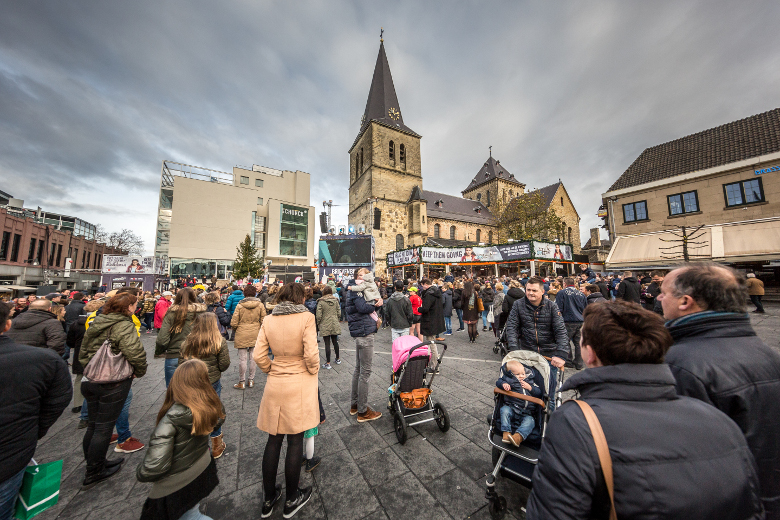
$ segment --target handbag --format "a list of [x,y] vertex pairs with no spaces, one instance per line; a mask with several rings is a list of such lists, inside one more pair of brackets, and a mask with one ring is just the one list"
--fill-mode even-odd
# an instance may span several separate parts
[[579,400],[574,400],[581,409],[590,429],[595,444],[610,500],[610,520],[617,520],[617,518],[614,501],[614,488],[612,467],[612,463],[607,442],[599,421],[595,413],[590,406],[586,402]]
[[110,337],[113,325],[109,330],[108,336],[96,353],[84,368],[84,376],[89,382],[100,383],[113,383],[123,381],[131,377],[134,371],[132,366],[122,353],[114,354],[112,350],[112,345]]
[[56,461],[38,465],[33,458],[33,465],[25,469],[14,512],[14,518],[21,520],[29,519],[58,503],[63,464],[63,460]]
[[490,305],[490,309],[486,318],[488,323],[494,323],[494,316],[493,309],[493,305]]
[[476,297],[477,306],[477,310],[480,312],[483,312],[484,310],[484,305],[482,299],[478,297]]

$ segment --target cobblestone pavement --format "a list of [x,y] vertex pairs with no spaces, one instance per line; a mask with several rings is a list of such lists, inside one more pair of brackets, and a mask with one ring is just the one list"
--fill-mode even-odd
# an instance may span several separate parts
[[[380,420],[359,425],[349,414],[351,378],[354,365],[354,342],[343,323],[341,364],[319,372],[319,384],[327,418],[315,440],[315,454],[322,457],[322,464],[311,474],[302,472],[301,485],[314,485],[312,501],[296,515],[301,518],[358,519],[407,518],[420,515],[426,518],[490,519],[484,494],[484,477],[492,468],[486,421],[492,409],[492,391],[500,361],[492,351],[493,333],[481,332],[476,345],[470,345],[464,331],[447,337],[448,351],[434,385],[433,399],[445,405],[451,417],[451,430],[441,434],[434,421],[410,429],[408,442],[402,446],[397,442],[386,406],[391,365],[389,328],[378,333],[375,342],[374,370],[370,380],[369,403],[384,414]],[[263,495],[261,461],[267,435],[256,428],[256,420],[266,376],[258,370],[254,388],[240,391],[231,388],[237,380],[237,355],[231,344],[231,366],[223,376],[222,398],[228,414],[223,430],[228,449],[217,462],[220,485],[201,505],[202,511],[215,519],[259,519]],[[43,520],[56,518],[121,520],[138,518],[150,486],[136,481],[135,470],[146,450],[127,455],[121,474],[83,493],[79,490],[85,471],[81,442],[84,430],[77,430],[78,416],[70,412],[70,406],[39,444],[34,458],[40,463],[65,459],[59,504],[37,517]],[[154,335],[142,334],[150,365],[146,376],[134,382],[130,422],[133,436],[147,443],[164,396],[163,359],[153,359]],[[780,306],[769,304],[766,315],[751,314],[758,334],[773,347],[780,349]],[[510,518],[522,518],[528,491],[522,487],[499,477],[498,492],[507,498]],[[281,507],[277,507],[273,518],[281,518]]]

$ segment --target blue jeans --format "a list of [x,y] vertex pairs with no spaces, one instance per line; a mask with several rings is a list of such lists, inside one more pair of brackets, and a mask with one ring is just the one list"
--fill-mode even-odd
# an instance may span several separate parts
[[66,361],[68,361],[70,357],[70,348],[66,343],[64,353],[62,354],[62,358]]
[[212,520],[212,518],[203,514],[199,510],[199,504],[196,504],[193,508],[184,513],[178,520]]
[[463,330],[464,328],[463,315],[463,310],[461,309],[455,309],[459,323],[459,330]]
[[452,326],[451,320],[451,316],[446,316],[444,317],[446,332],[448,334],[452,334],[452,330],[451,326]]
[[[221,379],[212,384],[212,385],[218,396],[221,398],[221,390],[222,386],[221,383]],[[220,426],[211,432],[210,437],[217,437],[222,434],[221,426]]]
[[166,389],[169,385],[171,379],[178,365],[178,358],[169,358],[171,359],[166,358],[165,360],[164,371],[165,375]]
[[489,305],[485,305],[486,308],[482,311],[482,314],[483,328],[487,328],[488,325],[487,320],[487,316],[489,311],[487,307],[489,307]]
[[25,468],[23,468],[20,472],[0,484],[0,520],[12,520],[18,493],[22,484]]
[[142,323],[146,328],[147,330],[151,330],[153,327],[153,321],[154,315],[153,311],[148,313],[144,313],[143,319],[144,317],[144,319]]
[[515,411],[512,405],[505,405],[500,408],[501,428],[501,432],[518,433],[525,439],[529,436],[535,426],[535,422],[533,417],[529,415],[525,415]]
[[87,421],[88,419],[87,401],[88,400],[84,399],[82,404],[82,408],[80,414],[80,420]]
[[132,400],[133,392],[131,387],[115,425],[118,436],[118,443],[122,443],[126,441],[131,437],[131,433],[129,425],[129,410]]

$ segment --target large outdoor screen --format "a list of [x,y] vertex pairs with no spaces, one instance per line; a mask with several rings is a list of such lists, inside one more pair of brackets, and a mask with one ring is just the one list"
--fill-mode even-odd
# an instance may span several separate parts
[[346,238],[342,237],[338,238],[319,239],[319,267],[336,266],[372,265],[373,261],[372,236],[365,236]]

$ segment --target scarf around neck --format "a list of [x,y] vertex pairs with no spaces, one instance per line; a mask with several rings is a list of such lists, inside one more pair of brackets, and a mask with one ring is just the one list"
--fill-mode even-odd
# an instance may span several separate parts
[[271,313],[273,315],[287,315],[306,312],[309,312],[307,308],[303,305],[299,304],[294,304],[288,301],[284,301],[278,303],[273,309]]

